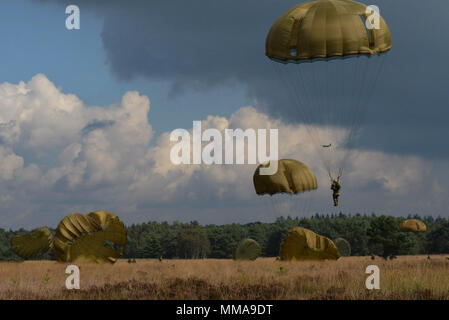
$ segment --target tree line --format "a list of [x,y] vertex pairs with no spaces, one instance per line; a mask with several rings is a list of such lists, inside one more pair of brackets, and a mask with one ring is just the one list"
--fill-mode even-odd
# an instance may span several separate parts
[[[264,223],[258,222],[242,224],[213,225],[215,224],[202,225],[195,221],[188,223],[183,223],[176,221],[172,223],[151,221],[146,223],[134,224],[127,227],[127,233],[128,239],[123,258],[162,258],[166,259],[175,258],[185,259],[202,258],[233,258],[236,247],[241,240],[251,238],[258,242],[261,247],[261,257],[273,257],[278,256],[280,246],[287,231],[296,226],[304,227],[333,240],[337,238],[344,238],[350,243],[352,256],[362,256],[374,254],[385,258],[396,255],[449,253],[449,220],[445,218],[421,217],[417,215],[406,217],[421,220],[427,225],[427,232],[421,233],[407,233],[399,231],[399,225],[406,218],[402,217],[367,215],[346,215],[341,213],[336,215],[322,215],[318,214],[307,218],[278,218],[274,223]],[[0,228],[0,260],[21,260],[10,248],[10,240],[12,236],[26,234],[29,230],[22,229],[14,231],[7,231]],[[54,259],[51,251],[39,259]]]

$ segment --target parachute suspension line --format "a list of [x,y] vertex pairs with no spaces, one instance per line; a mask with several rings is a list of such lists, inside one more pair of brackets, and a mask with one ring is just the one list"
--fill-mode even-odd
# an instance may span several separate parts
[[[344,60],[338,61],[341,62],[342,77],[338,77],[336,74],[336,81],[342,82],[343,92],[349,92],[349,99],[343,96],[340,101],[341,106],[335,111],[336,115],[336,123],[338,123],[342,126],[337,134],[342,135],[341,140],[338,146],[338,152],[344,154],[347,152],[346,145],[347,137],[348,133],[346,127],[349,120],[352,115],[352,102],[354,101],[354,97],[357,92],[357,88],[355,84],[357,81],[358,70],[359,61],[358,57],[355,57],[354,61]],[[334,169],[339,168],[339,163],[334,163]],[[346,81],[347,78],[351,79],[351,75],[353,77],[353,81]],[[346,78],[346,74],[348,75]]]
[[[269,201],[271,205],[272,209],[271,213],[272,213],[276,221],[276,219],[280,216],[277,213],[277,211],[274,203],[273,196],[271,195],[269,195]],[[262,196],[265,197],[267,196]]]
[[354,116],[352,123],[350,124],[350,128],[348,140],[348,144],[349,143],[353,142],[351,140],[353,132],[360,123],[360,117],[361,109],[366,109],[361,106],[361,99],[365,92],[364,93],[365,89],[366,80],[369,76],[362,76],[367,74],[369,65],[369,61],[367,61],[371,58],[366,58],[364,67],[363,72],[360,73],[362,77],[362,81],[361,88],[355,101],[355,105]]
[[[363,73],[359,71],[361,67],[363,56],[357,56],[354,64],[352,65],[353,69],[353,84],[352,93],[348,102],[349,112],[350,116],[355,116],[358,105],[357,103],[358,97],[361,93],[362,89],[360,85],[362,83]],[[348,136],[346,142],[348,142],[349,137],[352,127],[353,121],[354,123],[353,117],[352,119],[348,119],[350,123],[346,123],[347,127],[349,125],[347,134]],[[344,147],[347,149],[347,145]]]
[[294,205],[293,207],[294,211],[294,216],[300,216],[302,217],[308,214],[312,203],[313,201],[313,192],[307,192],[301,195],[302,196],[295,195],[292,197]]
[[[335,154],[339,152],[339,146],[335,138],[335,130],[339,128],[334,124],[339,124],[338,119],[341,118],[342,112],[338,112],[339,108],[338,89],[340,83],[344,84],[343,80],[337,78],[346,70],[342,67],[339,73],[337,71],[339,64],[343,64],[343,60],[325,60],[322,66],[316,67],[320,69],[322,78],[324,78],[324,85],[321,85],[316,88],[316,94],[321,97],[321,102],[323,106],[322,117],[323,118],[321,130],[325,137],[325,141],[323,138],[321,144],[331,144],[333,147],[325,148],[321,148],[321,152],[325,161],[325,165],[328,175],[331,176],[334,165],[332,160],[335,159],[334,153]],[[324,88],[324,92],[320,92],[320,88]]]
[[311,97],[313,96],[311,86],[313,81],[306,81],[306,78],[311,79],[311,75],[306,75],[307,72],[306,67],[312,67],[310,62],[308,63],[304,63],[304,65],[298,65],[296,69],[298,78],[302,86],[303,91],[306,98],[306,103],[301,106],[300,105],[300,109],[304,109],[304,113],[308,114],[309,123],[308,126],[310,134],[310,139],[312,140],[313,146],[321,160],[327,169],[330,169],[329,164],[325,156],[320,148],[320,144],[323,140],[321,139],[320,124],[318,117],[313,117],[314,113],[322,114],[322,107],[318,100]]
[[[317,104],[319,108],[316,114],[319,134],[318,135],[320,141],[317,146],[325,161],[325,166],[330,169],[332,165],[329,153],[330,149],[322,149],[320,145],[323,144],[328,143],[328,137],[330,133],[330,124],[332,120],[332,115],[329,106],[330,87],[329,70],[329,60],[317,61],[314,68],[311,64],[310,67],[314,74],[315,81],[311,83]],[[322,83],[319,83],[316,79],[317,74],[322,79]],[[322,88],[324,88],[324,94],[321,93]],[[314,114],[314,110],[312,110],[312,114]]]
[[331,160],[329,153],[333,151],[329,149],[325,150],[320,145],[329,143],[329,138],[323,139],[329,135],[329,126],[331,113],[328,106],[326,97],[323,98],[319,93],[323,93],[323,88],[325,88],[325,95],[329,94],[329,61],[320,62],[306,63],[297,66],[296,68],[297,80],[302,84],[304,95],[307,97],[307,101],[305,105],[300,106],[309,117],[309,127],[312,132],[310,135],[314,148],[319,156],[327,171],[331,170]]
[[[327,88],[328,102],[335,101],[332,105],[328,103],[325,113],[330,115],[326,124],[331,128],[333,122],[337,123],[343,126],[340,130],[344,131],[336,134],[343,134],[341,144],[332,149],[329,153],[334,153],[339,152],[343,154],[342,159],[347,159],[352,146],[353,138],[356,136],[357,130],[360,126],[362,112],[364,109],[361,103],[361,99],[365,94],[366,82],[365,80],[369,65],[368,59],[364,56],[356,56],[349,61],[343,60],[331,61],[334,67],[330,74],[326,77],[335,85]],[[340,177],[347,161],[342,160],[329,166],[331,168],[335,166],[336,171],[338,169],[338,174]],[[340,100],[348,105],[340,108],[333,108],[334,103],[337,103],[337,94],[340,93]],[[352,73],[352,83],[343,79],[347,79],[346,73]],[[340,92],[338,92],[338,82],[342,83]],[[339,63],[343,67],[337,72]],[[346,88],[349,84],[353,84],[350,88]],[[350,99],[346,98],[348,91]],[[333,170],[329,169],[329,176]],[[340,157],[331,157],[335,159]]]
[[[374,88],[381,68],[376,69],[372,73],[370,67],[379,60],[376,56],[359,55],[348,59],[340,59],[299,63],[295,65],[287,64],[273,63],[273,68],[283,83],[284,88],[291,92],[294,103],[287,103],[292,115],[300,116],[300,121],[303,125],[327,172],[332,175],[342,172],[345,168],[355,140],[359,133],[362,122],[374,92]],[[331,148],[322,148],[321,144],[333,143]],[[381,59],[381,67],[386,59]],[[336,138],[341,141],[335,143]]]
[[[334,163],[339,157],[333,154],[346,154],[345,144],[348,134],[347,130],[342,129],[350,122],[350,118],[354,112],[348,112],[348,106],[351,111],[352,102],[357,100],[354,97],[349,100],[342,100],[341,93],[337,91],[339,86],[338,83],[342,83],[342,87],[350,85],[352,81],[347,81],[345,76],[341,75],[353,71],[354,80],[352,84],[357,83],[359,72],[358,72],[359,58],[354,61],[349,61],[345,59],[337,59],[335,60],[325,60],[324,64],[318,61],[316,68],[320,71],[325,85],[318,85],[315,89],[315,94],[323,97],[320,102],[321,107],[320,116],[322,119],[320,130],[323,133],[319,135],[321,143],[329,143],[334,142],[332,148],[324,149],[320,148],[320,152],[324,161],[328,173],[339,167],[339,163]],[[358,93],[357,86],[352,85],[350,92],[355,96]],[[322,134],[326,136],[326,140],[322,140]],[[348,105],[342,105],[342,103],[347,103]],[[322,93],[322,88],[326,89]]]
[[318,121],[318,117],[314,117],[314,113],[310,111],[320,109],[320,105],[317,100],[313,98],[313,91],[311,87],[314,83],[311,81],[306,81],[302,74],[306,72],[305,68],[309,67],[310,63],[305,63],[302,65],[298,65],[294,67],[295,72],[293,73],[296,77],[296,79],[301,85],[302,91],[305,98],[298,106],[298,109],[302,110],[307,120],[309,131],[314,134],[311,134],[311,139],[315,147],[319,142],[319,131],[315,127]]
[[[329,134],[329,126],[331,115],[328,110],[329,82],[329,75],[328,60],[322,62],[320,61],[316,62],[315,66],[310,66],[314,76],[314,80],[311,81],[312,91],[318,108],[311,110],[312,115],[316,113],[318,129],[317,135],[319,140],[317,144],[318,152],[320,153],[326,168],[330,170],[331,166],[330,155],[328,154],[330,150],[323,150],[320,145],[329,143],[324,140]],[[320,83],[316,78],[317,73],[319,78],[322,78]],[[324,91],[324,96],[320,94],[320,89]]]
[[[339,166],[342,171],[346,165],[346,161],[349,155],[349,151],[353,146],[353,139],[355,138],[357,129],[360,125],[361,119],[357,116],[360,114],[360,110],[364,109],[361,105],[361,97],[364,96],[364,89],[366,76],[362,76],[367,73],[368,61],[369,58],[365,58],[363,55],[357,58],[362,61],[357,67],[356,71],[360,76],[361,79],[358,79],[356,83],[361,86],[360,87],[352,98],[352,107],[350,112],[353,116],[349,124],[347,142],[345,147],[347,150]],[[363,59],[367,59],[364,66],[363,64]],[[363,66],[359,66],[362,64]]]
[[296,98],[296,108],[294,108],[300,115],[305,121],[306,127],[308,132],[311,132],[310,127],[309,125],[311,121],[313,121],[310,116],[306,111],[306,106],[310,103],[308,97],[308,93],[304,90],[300,90],[300,85],[304,88],[304,84],[299,78],[295,69],[299,66],[293,66],[293,69],[295,72],[292,73],[292,77],[291,77],[294,83],[293,91],[294,95]]
[[[385,62],[388,56],[388,53],[384,53],[384,54],[373,57],[369,57],[369,59],[380,59],[380,62],[376,61],[372,63],[375,67],[373,71],[374,75],[372,78],[372,83],[370,83],[364,96],[366,96],[365,103],[365,107],[360,109],[358,120],[359,124],[365,117],[368,109],[372,103],[376,86],[378,84],[378,80],[385,64]],[[348,148],[352,148],[355,136],[359,135],[360,126],[358,126],[351,132],[351,136],[349,139],[349,143]],[[342,168],[344,168],[348,159],[349,153],[347,153],[342,161]]]
[[354,69],[355,73],[354,87],[356,88],[349,104],[349,118],[347,119],[350,123],[347,123],[348,127],[346,134],[345,142],[346,142],[344,147],[345,149],[342,160],[337,166],[342,171],[346,164],[346,160],[349,156],[349,152],[352,147],[353,140],[357,126],[360,126],[361,119],[359,119],[358,115],[363,108],[361,105],[361,98],[364,94],[365,82],[368,64],[368,58],[363,62],[364,56],[357,56],[357,62]]
[[[295,104],[303,104],[298,92],[297,91],[297,87],[295,87],[295,83],[293,83],[286,78],[288,78],[285,73],[284,75],[283,68],[287,67],[284,65],[279,65],[278,63],[273,63],[274,70],[278,74],[282,81],[287,91],[288,94],[290,90],[293,92],[293,98],[296,98],[294,104],[292,103],[288,103],[288,106],[292,112],[295,116],[299,116],[301,118],[301,122],[306,123],[307,123],[308,120],[306,115],[301,108],[295,108]],[[307,125],[306,127],[305,125],[306,129],[308,129]]]
[[302,193],[301,195],[297,194],[278,194],[270,196],[262,196],[271,198],[268,200],[273,210],[272,212],[275,220],[281,217],[285,218],[289,216],[293,218],[296,217],[301,217],[305,215],[310,213],[311,206],[313,193],[307,192],[306,194]]
[[[314,132],[313,127],[314,120],[310,112],[307,112],[307,104],[311,105],[312,99],[309,99],[309,95],[310,96],[308,88],[306,87],[306,83],[302,78],[301,74],[296,71],[302,69],[298,66],[294,66],[293,70],[298,69],[292,74],[297,76],[295,77],[288,77],[286,69],[288,69],[286,65],[277,63],[273,63],[274,69],[279,76],[288,92],[292,90],[291,96],[293,97],[294,103],[288,105],[295,116],[299,116],[301,121],[304,125],[309,137],[312,141],[313,145],[315,146],[319,144],[319,140],[316,139],[316,132]],[[300,89],[302,94],[299,93]],[[322,155],[319,153],[320,157]]]
[[[314,83],[311,81],[306,81],[303,77],[303,72],[306,72],[305,68],[309,67],[310,63],[305,63],[304,65],[300,65],[294,66],[297,82],[301,84],[303,93],[305,98],[304,102],[297,106],[305,114],[308,124],[307,123],[308,132],[310,132],[310,138],[312,141],[314,148],[319,144],[321,140],[319,136],[320,132],[316,127],[317,122],[318,118],[314,117],[314,113],[310,110],[316,110],[321,107],[317,100],[318,99],[313,99],[312,89],[310,87]],[[321,158],[321,154],[319,153],[319,154]]]
[[299,92],[301,86],[304,87],[304,83],[298,78],[294,78],[295,81],[288,81],[288,76],[287,72],[284,75],[283,72],[288,70],[286,65],[275,63],[274,66],[275,71],[279,74],[284,83],[287,90],[287,94],[290,94],[290,90],[292,91],[291,95],[293,98],[293,103],[288,104],[292,111],[293,111],[293,115],[297,116],[301,119],[299,119],[306,131],[308,136],[314,140],[315,136],[310,125],[311,120],[304,106],[307,104],[307,97],[304,90],[302,92],[302,96]]
[[[302,213],[302,216],[310,216],[310,212],[312,205],[314,202],[314,194],[313,192],[309,192],[303,201],[304,201],[304,204],[301,209]],[[299,208],[298,211],[299,213]]]
[[276,196],[274,195],[265,195],[262,197],[269,197],[269,201],[271,205],[272,209],[271,213],[276,221],[279,217],[283,217],[283,216],[280,204]]
[[[385,62],[388,58],[388,51],[387,53],[383,54],[383,58],[381,60],[379,68],[378,67],[376,71],[377,71],[372,84],[371,89],[368,93],[367,101],[367,105],[369,105],[371,103],[374,96],[375,89],[378,82],[379,77],[382,72]],[[379,57],[375,59],[380,59],[380,57]]]
[[[329,99],[325,96],[323,100],[323,95],[318,95],[320,88],[324,91],[324,95],[327,96],[329,95],[329,78],[328,61],[324,61],[323,63],[319,62],[316,63],[315,68],[311,68],[315,74],[320,72],[320,78],[322,78],[322,83],[319,83],[315,80],[313,83],[313,90],[315,94],[315,98],[317,101],[320,108],[318,109],[317,116],[321,118],[321,123],[317,123],[320,125],[319,129],[320,133],[318,136],[321,142],[318,145],[325,143],[323,138],[327,136],[329,131],[328,124],[330,120],[330,115],[328,111],[327,103]],[[331,165],[329,154],[328,154],[327,150],[319,150],[320,154],[321,153],[325,163],[325,167],[330,171]],[[314,110],[311,111],[314,113]]]
[[279,206],[277,202],[277,198],[276,198],[272,195],[270,195],[270,198],[273,204],[274,210],[273,212],[276,218],[279,217],[283,216],[282,215],[280,212],[280,210]]
[[[329,69],[329,63],[332,62],[327,60],[325,61],[324,62],[323,69],[324,75],[323,77],[325,82],[325,86],[323,87],[325,91],[326,97],[324,97],[324,99],[320,97],[322,101],[323,107],[325,111],[324,116],[324,123],[323,123],[326,127],[327,131],[331,132],[330,131],[330,127],[334,117],[335,117],[331,111],[330,105],[336,102],[332,101],[331,103],[332,98],[334,97],[331,91],[332,87],[332,84],[335,84],[331,78],[332,77],[332,73]],[[318,87],[316,90],[317,94],[319,89]]]
[[329,176],[331,183],[333,180],[333,176],[330,168],[326,170],[328,171],[327,172]]
[[[374,94],[375,89],[378,82],[379,77],[381,73],[386,60],[388,56],[388,54],[384,54],[383,58],[377,57],[372,57],[375,59],[380,59],[380,64],[379,62],[374,65],[378,67],[375,71],[374,69],[375,75],[372,82],[368,88],[367,92],[366,93],[366,106],[370,106],[371,105]],[[360,117],[364,118],[368,108],[363,108]]]
[[361,79],[357,80],[357,84],[361,83],[360,88],[358,88],[357,93],[353,98],[353,104],[351,112],[352,116],[349,123],[348,135],[345,147],[346,151],[339,165],[339,169],[341,174],[346,166],[347,159],[349,158],[350,152],[353,148],[354,140],[358,134],[358,130],[362,121],[363,112],[367,107],[366,102],[363,106],[361,102],[361,98],[365,96],[365,91],[367,74],[370,61],[369,62],[370,58],[361,55],[358,59],[362,61],[358,66],[356,71],[360,76]]

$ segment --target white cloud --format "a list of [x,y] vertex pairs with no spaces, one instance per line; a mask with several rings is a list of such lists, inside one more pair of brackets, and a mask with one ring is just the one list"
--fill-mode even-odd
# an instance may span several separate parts
[[[87,106],[73,94],[65,94],[43,75],[39,74],[26,83],[22,82],[16,85],[5,83],[0,85],[0,202],[3,226],[22,226],[48,224],[54,226],[66,214],[77,211],[109,210],[117,213],[126,221],[157,219],[200,219],[204,222],[222,223],[227,222],[250,221],[270,216],[260,212],[267,209],[254,192],[251,178],[256,165],[173,165],[169,158],[171,146],[169,139],[170,132],[162,132],[155,140],[149,118],[150,100],[137,92],[127,92],[120,103],[108,107]],[[448,182],[439,179],[441,171],[448,172],[449,163],[440,163],[436,169],[429,160],[413,157],[387,154],[380,152],[359,150],[349,157],[343,181],[342,210],[384,210],[406,215],[410,210],[430,214],[447,206]],[[252,107],[242,107],[228,118],[208,115],[202,122],[202,128],[216,128],[222,131],[227,128],[279,129],[279,156],[285,158],[294,158],[304,162],[317,174],[320,188],[316,191],[315,208],[321,212],[332,211],[328,177],[317,150],[322,150],[310,136],[310,132],[320,132],[323,141],[331,141],[342,134],[341,129],[324,131],[320,128],[290,125],[269,117]]]
[[21,169],[23,169],[23,164],[24,162],[22,157],[18,156],[12,152],[9,148],[0,147],[0,180],[10,180],[14,178]]

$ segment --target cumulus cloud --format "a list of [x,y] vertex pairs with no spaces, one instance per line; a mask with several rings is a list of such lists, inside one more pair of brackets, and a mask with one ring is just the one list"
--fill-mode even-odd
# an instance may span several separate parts
[[[0,84],[0,209],[2,213],[2,227],[37,226],[44,224],[54,226],[65,215],[72,212],[86,212],[94,210],[109,210],[118,214],[128,223],[152,219],[161,220],[199,220],[205,223],[225,223],[273,219],[273,214],[253,191],[252,176],[256,165],[174,165],[170,160],[170,151],[175,142],[170,142],[170,132],[162,132],[156,137],[151,126],[150,99],[136,92],[127,92],[119,103],[102,107],[85,105],[76,95],[64,93],[41,73],[27,82]],[[449,163],[442,161],[436,166],[430,161],[418,157],[393,155],[375,151],[352,150],[343,182],[342,209],[348,211],[372,211],[387,210],[392,214],[408,214],[412,209],[423,210],[425,214],[440,213],[447,204],[448,180],[438,180],[437,172],[448,169]],[[322,129],[290,124],[265,114],[250,105],[239,109],[228,118],[210,115],[202,119],[202,128],[233,129],[279,129],[279,155],[283,158],[294,158],[303,161],[317,174],[320,188],[315,193],[315,209],[324,212],[332,211],[327,173],[309,132]],[[331,129],[327,134],[338,137],[340,129]]]

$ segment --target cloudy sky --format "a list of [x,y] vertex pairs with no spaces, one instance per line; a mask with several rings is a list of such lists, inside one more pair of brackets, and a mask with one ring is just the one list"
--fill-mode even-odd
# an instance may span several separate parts
[[[68,213],[104,210],[114,212],[128,224],[151,220],[175,220],[222,224],[236,222],[271,221],[282,213],[271,205],[271,199],[255,196],[252,184],[253,165],[227,166],[175,166],[169,161],[171,131],[177,128],[191,129],[193,120],[202,120],[204,128],[279,128],[280,157],[292,157],[307,163],[318,176],[319,189],[295,203],[296,213],[303,215],[309,212],[333,213],[328,178],[305,125],[290,113],[289,100],[283,95],[281,85],[264,53],[265,37],[272,23],[285,11],[298,2],[289,0],[191,1],[171,0],[157,1],[106,1],[16,0],[0,2],[1,44],[0,111],[0,228],[54,226]],[[448,216],[449,200],[449,107],[448,21],[449,3],[442,0],[402,0],[390,1],[378,0],[369,4],[376,4],[390,27],[393,45],[366,118],[356,150],[351,150],[346,169],[340,210],[346,213],[383,213],[395,215],[419,214]],[[69,31],[65,28],[65,6],[76,3],[81,11],[81,30]]]

